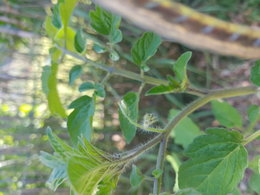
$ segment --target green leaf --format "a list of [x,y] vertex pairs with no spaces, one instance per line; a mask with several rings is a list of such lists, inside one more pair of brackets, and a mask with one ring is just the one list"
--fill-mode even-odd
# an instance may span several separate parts
[[91,24],[92,28],[96,30],[100,34],[108,36],[109,42],[113,44],[115,44],[121,41],[122,39],[122,34],[119,28],[121,20],[121,17],[114,15],[111,13],[103,9],[98,6],[96,6],[96,10],[94,11],[90,11],[89,16],[90,16]]
[[50,37],[52,39],[54,39],[55,35],[57,34],[58,30],[52,23],[52,18],[49,16],[47,16],[44,23],[45,30],[49,38]]
[[[171,132],[171,136],[175,138],[175,143],[182,145],[185,148],[198,136],[202,135],[203,133],[199,128],[189,117],[185,117],[185,118],[181,120],[178,124]],[[179,110],[171,109],[169,113],[168,120],[170,120],[177,116],[180,112]]]
[[202,194],[194,189],[188,188],[189,189],[185,189],[181,190],[174,194],[175,195],[202,195]]
[[136,187],[140,185],[143,179],[143,177],[140,170],[139,169],[139,168],[134,165],[132,165],[132,170],[130,174],[130,182],[131,186]]
[[116,163],[113,162],[113,158],[109,155],[90,144],[87,140],[83,138],[84,139],[80,139],[77,151],[71,159],[69,160],[67,169],[68,175],[69,180],[75,191],[80,195],[94,194],[95,190],[99,190],[97,194],[100,195],[106,195],[111,194],[111,191],[116,187],[119,176],[123,169],[125,164],[122,164],[122,162]]
[[137,122],[138,116],[138,109],[139,97],[137,93],[133,92],[128,92],[123,98],[123,99],[120,103],[119,114],[120,126],[127,143],[130,143],[134,137],[136,133],[136,126],[130,123],[125,115],[127,115],[132,121]]
[[92,48],[95,52],[100,54],[103,53],[104,53],[108,50],[106,48],[98,44],[94,44]]
[[53,134],[51,128],[47,127],[49,128],[46,129],[49,141],[52,147],[56,153],[58,155],[63,159],[67,159],[69,155],[70,152],[72,152],[72,150],[70,146],[63,142],[60,138]]
[[59,186],[60,185],[66,180],[67,176],[67,170],[66,172],[67,167],[66,163],[58,157],[54,155],[49,154],[45,152],[41,152],[40,157],[39,157],[41,162],[45,165],[53,169],[51,174],[49,178],[46,183],[49,188],[55,191]]
[[154,33],[150,32],[147,32],[143,34],[143,35],[133,46],[131,50],[131,54],[132,56],[133,62],[141,68],[144,69],[146,65],[146,63],[156,52],[158,48],[161,43],[161,40],[159,36]]
[[80,93],[81,92],[89,90],[95,90],[94,94],[100,97],[104,98],[106,94],[104,89],[102,85],[98,83],[94,84],[90,82],[86,82],[82,84],[81,84],[79,88]]
[[62,26],[60,15],[59,10],[59,6],[60,5],[56,4],[53,6],[52,13],[52,22],[53,26],[54,26],[58,29],[60,29]]
[[58,64],[54,63],[50,66],[52,67],[48,66],[43,67],[43,69],[42,76],[41,76],[43,92],[46,94],[48,102],[48,106],[50,111],[53,115],[58,115],[64,118],[67,116],[65,110],[62,105],[61,102],[58,92],[57,87],[57,80]]
[[242,127],[242,118],[239,112],[232,106],[226,102],[220,102],[215,100],[211,102],[212,110],[217,120],[224,126],[228,128],[238,127]]
[[259,119],[260,121],[260,107],[256,105],[250,105],[250,106],[247,111],[248,115],[249,123],[250,121],[250,126],[255,124],[255,122],[256,124]]
[[258,194],[260,194],[260,184],[259,186],[260,182],[260,174],[258,173],[253,173],[250,178],[249,181],[249,185],[250,189],[251,189]]
[[238,183],[243,177],[244,171],[247,166],[247,152],[243,145],[243,136],[239,132],[226,130],[221,128],[213,128],[206,131],[207,135],[200,136],[194,139],[193,143],[190,144],[186,151],[185,155],[190,158],[190,159],[181,165],[179,171],[179,186],[181,189],[188,188],[193,188],[205,195],[225,195],[230,192],[236,187]]
[[79,78],[82,72],[82,66],[78,65],[76,65],[72,67],[69,73],[69,84],[72,85],[73,85],[76,79]]
[[169,85],[158,85],[160,86],[156,86],[148,90],[145,95],[147,96],[150,95],[158,95],[172,93],[174,91],[174,87]]
[[86,138],[87,140],[91,140],[92,130],[92,121],[94,113],[95,108],[95,104],[93,99],[91,97],[87,96],[82,96],[71,103],[69,107],[70,109],[74,108],[73,112],[68,116],[68,120],[67,124],[69,133],[73,143],[77,145],[78,139],[81,135],[82,136]]
[[76,33],[74,40],[74,46],[77,52],[82,53],[85,49],[86,45],[86,41],[83,36],[82,33],[81,29],[80,31],[79,29]]
[[251,68],[250,81],[257,86],[260,86],[260,60],[256,61],[255,65]]
[[115,51],[113,50],[112,50],[109,55],[109,56],[112,61],[118,61],[120,58],[119,54]]
[[175,72],[176,76],[180,83],[187,83],[188,79],[187,80],[187,75],[186,71],[188,62],[190,59],[192,55],[192,52],[186,52],[180,56],[177,60],[173,66],[173,71]]
[[163,170],[159,169],[155,169],[154,171],[153,169],[152,175],[156,178],[158,179],[163,173]]

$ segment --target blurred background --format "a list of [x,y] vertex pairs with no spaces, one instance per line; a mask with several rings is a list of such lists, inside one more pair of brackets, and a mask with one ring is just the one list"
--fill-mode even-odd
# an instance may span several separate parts
[[[49,191],[45,184],[50,174],[50,169],[39,163],[38,156],[40,151],[51,151],[45,132],[46,127],[50,126],[62,139],[68,139],[65,120],[61,118],[50,115],[45,96],[42,91],[41,82],[42,67],[48,63],[48,55],[51,41],[45,34],[43,25],[46,14],[50,12],[52,4],[51,0],[0,0],[0,195],[69,194],[68,188],[64,184],[55,192]],[[194,85],[208,89],[249,85],[249,71],[253,61],[246,61],[231,57],[224,57],[200,51],[193,51],[193,56],[188,68],[190,80]],[[95,131],[93,142],[99,147],[111,153],[122,151],[142,143],[148,136],[139,130],[135,139],[130,145],[126,144],[119,127],[117,108],[114,97],[108,92],[106,98],[98,103],[94,121]],[[200,11],[225,20],[245,24],[251,26],[260,27],[260,0],[239,1],[235,0],[210,0],[206,1],[196,0],[182,0],[181,2]],[[58,78],[59,82],[59,90],[63,105],[68,106],[70,102],[80,95],[77,88],[82,81],[90,80],[99,81],[104,77],[104,73],[89,66],[84,66],[84,72],[72,87],[68,85],[68,74],[72,66],[83,63],[68,57],[60,67]],[[159,125],[163,125],[167,119],[170,108],[181,109],[196,98],[191,95],[180,94],[172,95],[142,97],[140,105],[141,114],[150,113],[160,116]],[[175,43],[164,42],[151,62],[151,75],[160,78],[169,72],[171,65],[178,56],[189,49]],[[126,60],[129,56],[130,48],[135,39],[142,34],[142,30],[124,20],[121,26],[124,36],[124,40],[117,49],[120,53],[120,60],[114,66],[136,71],[136,67],[127,66]],[[95,36],[102,41],[102,37],[97,36],[93,30],[89,28],[89,21],[88,12],[92,7],[82,0],[74,12],[71,26],[77,28],[81,27],[91,37]],[[144,182],[139,189],[132,189],[129,183],[129,171],[126,171],[121,178],[115,194],[148,194],[153,183],[149,180]],[[191,115],[192,120],[203,130],[207,127],[218,125],[208,105]],[[138,90],[137,82],[114,76],[110,81],[111,85],[120,96],[131,90]],[[255,96],[239,97],[227,100],[241,112],[246,120],[246,112],[249,105],[254,104],[260,105],[260,100]],[[143,156],[143,160],[137,163],[142,172],[149,175],[154,168],[156,157],[156,148]],[[174,180],[168,175],[174,175],[171,164],[167,162],[164,183],[165,190],[172,190]],[[89,56],[94,59],[104,59],[110,64],[109,56],[95,53],[92,49],[94,40],[87,42],[89,47]],[[169,154],[178,154],[183,151],[183,147],[172,140],[169,146]],[[248,183],[247,175],[240,185],[240,189],[243,194],[254,194]],[[255,145],[248,145],[251,157],[260,153],[260,142],[255,142]]]

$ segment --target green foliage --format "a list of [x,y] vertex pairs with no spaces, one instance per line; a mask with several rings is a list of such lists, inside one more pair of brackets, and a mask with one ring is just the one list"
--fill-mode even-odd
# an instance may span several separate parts
[[110,13],[103,9],[98,6],[96,6],[96,10],[94,11],[90,11],[89,16],[90,16],[91,24],[92,28],[96,30],[99,33],[107,36],[110,43],[115,44],[121,41],[122,41],[122,33],[119,29],[121,18]]
[[148,91],[147,90],[146,95],[159,95],[163,94],[172,93],[184,92],[186,89],[188,84],[188,80],[186,71],[188,62],[190,59],[192,54],[191,52],[187,52],[183,54],[182,54],[173,65],[173,72],[175,73],[176,77],[176,79],[171,76],[167,76],[167,79],[169,83],[168,85],[159,85],[152,88]]
[[219,122],[224,126],[228,128],[237,127],[242,127],[242,118],[239,112],[232,106],[226,102],[212,101],[211,104],[214,115]]
[[82,72],[82,66],[78,65],[76,65],[72,67],[69,73],[69,84],[72,85],[73,85],[75,80],[80,77],[80,76]]
[[187,74],[186,71],[188,62],[190,59],[192,55],[192,52],[186,52],[180,56],[177,60],[173,66],[173,70],[175,73],[178,80],[180,84],[180,85],[184,87],[188,82]]
[[53,26],[54,26],[58,29],[60,29],[62,26],[62,24],[59,11],[59,5],[57,4],[53,6],[53,9],[52,14],[53,12],[52,18],[52,22]]
[[159,169],[155,169],[154,171],[153,169],[152,175],[156,178],[158,179],[163,173],[163,170]]
[[83,136],[85,138],[90,141],[91,140],[92,130],[92,121],[95,109],[95,106],[94,99],[88,96],[83,96],[75,100],[69,105],[69,109],[74,109],[68,117],[68,121],[67,123],[68,129],[71,139],[74,144],[77,144],[78,142],[79,137]]
[[133,165],[132,166],[132,170],[130,174],[130,182],[131,186],[136,187],[140,185],[143,179],[143,178],[142,174],[140,170],[137,166]]
[[81,84],[79,88],[80,93],[81,92],[90,90],[94,90],[94,94],[100,97],[104,98],[106,94],[106,93],[102,85],[98,83],[94,83],[94,84],[90,82],[86,82],[82,84]]
[[82,33],[81,29],[80,31],[79,29],[76,33],[74,40],[74,46],[77,52],[82,53],[85,49],[86,45],[86,41],[83,36]]
[[160,44],[161,44],[161,40],[159,36],[154,33],[149,32],[145,32],[142,37],[136,41],[131,50],[131,52],[132,58],[134,63],[139,66],[142,70],[146,71],[150,69],[149,68],[146,64],[146,63],[156,52]]
[[62,105],[58,94],[57,85],[57,80],[58,64],[54,63],[50,66],[52,67],[48,66],[43,67],[43,70],[41,78],[42,80],[42,87],[43,91],[47,97],[48,101],[48,104],[50,112],[55,115],[58,115],[65,118],[67,116],[65,110]]
[[[171,136],[174,137],[176,143],[181,145],[185,148],[198,136],[203,134],[202,131],[200,131],[199,127],[188,117],[187,117],[183,119],[182,120],[171,132]],[[180,111],[179,110],[171,109],[168,118],[169,120],[177,116],[177,113],[178,115]]]
[[242,179],[244,171],[247,166],[247,152],[243,145],[243,138],[241,134],[237,132],[219,128],[209,129],[206,131],[207,135],[204,135],[197,138],[190,144],[185,153],[190,159],[182,164],[179,171],[179,185],[181,189],[188,188],[193,188],[199,191],[204,195],[225,195],[233,190],[241,179]]
[[260,174],[258,173],[253,173],[250,178],[249,182],[249,186],[252,190],[258,194],[260,194],[260,185],[259,187],[260,179]]
[[256,105],[250,105],[250,106],[247,111],[248,114],[248,118],[250,123],[249,127],[251,127],[255,125],[260,119],[260,107]]
[[129,123],[128,116],[132,121],[137,122],[138,118],[138,108],[139,98],[138,94],[133,92],[130,92],[125,95],[120,103],[119,114],[119,116],[120,126],[123,134],[126,139],[127,143],[130,143],[134,137],[136,133],[136,128],[137,127],[130,122]]
[[116,187],[118,179],[124,167],[124,163],[120,162],[114,162],[111,156],[96,148],[92,145],[84,138],[80,140],[77,150],[68,161],[68,178],[73,188],[78,195],[94,194],[95,190],[99,190],[97,194],[103,195],[110,194],[112,190]]
[[251,82],[257,86],[260,86],[260,60],[256,61],[255,65],[251,68],[251,72],[250,77]]

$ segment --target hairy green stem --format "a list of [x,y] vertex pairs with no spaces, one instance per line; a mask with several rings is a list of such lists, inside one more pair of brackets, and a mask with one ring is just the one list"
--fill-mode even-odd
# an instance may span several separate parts
[[246,138],[244,142],[244,145],[246,145],[254,140],[259,137],[260,137],[260,130],[257,130],[256,132]]

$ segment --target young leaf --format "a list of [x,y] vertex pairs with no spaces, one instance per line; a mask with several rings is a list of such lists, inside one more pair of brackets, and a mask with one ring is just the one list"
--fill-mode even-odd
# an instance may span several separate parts
[[[55,37],[54,39],[56,43],[60,46],[65,48],[65,44],[66,46],[66,49],[73,52],[77,52],[74,46],[75,45],[74,41],[75,41],[76,32],[72,28],[68,27],[66,29],[66,34],[64,28],[62,28],[57,32]],[[66,40],[66,44],[65,43]]]
[[104,53],[108,50],[106,48],[101,46],[102,45],[96,44],[94,44],[92,48],[95,52],[101,54],[102,53]]
[[133,62],[141,68],[143,69],[146,67],[146,63],[148,60],[150,58],[155,54],[158,48],[161,43],[161,40],[159,36],[154,33],[150,32],[147,32],[143,34],[143,35],[133,46],[131,50],[131,54],[132,56]]
[[224,126],[228,128],[237,127],[242,127],[242,118],[239,112],[232,106],[226,102],[220,102],[215,100],[211,102],[212,110],[217,120]]
[[260,86],[260,60],[256,61],[255,65],[251,68],[251,72],[250,77],[251,82],[257,86]]
[[[138,94],[133,92],[129,92],[124,96],[122,101],[120,103],[121,105],[119,110],[119,114],[120,126],[127,143],[130,143],[134,137],[136,133],[136,126],[135,126],[129,122],[127,118],[124,114],[126,114],[129,118],[135,122],[137,122],[138,116],[138,108],[139,98]],[[120,109],[122,108],[123,110]]]
[[136,187],[140,185],[142,181],[143,177],[140,170],[139,169],[139,168],[134,165],[132,165],[132,170],[130,174],[130,183],[132,187]]
[[163,173],[163,170],[159,169],[154,169],[156,170],[153,170],[152,174],[155,178],[159,178]]
[[69,157],[69,153],[73,151],[72,150],[70,146],[69,146],[60,139],[60,138],[53,134],[51,128],[47,127],[49,128],[46,129],[49,141],[52,147],[56,153],[60,157],[65,160],[66,159]]
[[259,119],[260,121],[260,107],[256,105],[251,105],[248,109],[247,114],[248,112],[248,117],[250,124],[250,126],[255,124],[255,122],[256,124]]
[[69,107],[70,109],[74,108],[73,112],[68,116],[68,120],[67,124],[69,133],[73,143],[77,145],[78,139],[81,135],[82,136],[86,138],[87,140],[91,140],[92,130],[92,119],[94,114],[95,106],[94,101],[91,97],[87,96],[82,96],[71,103]]
[[113,162],[113,158],[109,155],[90,144],[87,140],[83,138],[84,139],[80,139],[77,151],[71,159],[69,160],[67,168],[68,176],[70,182],[76,192],[80,195],[87,195],[93,194],[97,189],[99,190],[97,194],[100,195],[111,194],[111,192],[116,186],[120,175],[123,169],[125,164],[121,162],[117,163]]
[[97,6],[95,11],[90,11],[89,16],[90,16],[91,24],[92,28],[96,30],[99,33],[108,36],[109,42],[113,44],[120,42],[122,39],[122,34],[120,30],[118,29],[120,25],[121,19],[121,17],[117,16],[116,16]]
[[46,166],[53,169],[51,174],[49,178],[46,183],[49,188],[55,191],[59,186],[60,185],[66,180],[67,176],[67,170],[66,172],[67,167],[66,163],[58,157],[54,155],[49,154],[45,152],[41,152],[40,157],[39,157],[41,162]]
[[[198,136],[202,135],[203,133],[199,128],[189,117],[186,117],[180,121],[178,125],[171,131],[171,136],[174,137],[175,143],[182,145],[185,148]],[[168,120],[170,120],[175,117],[180,112],[179,110],[171,109],[169,113]]]
[[94,84],[91,82],[86,82],[82,83],[79,87],[79,91],[81,92],[95,89],[95,84]]
[[247,166],[247,152],[243,144],[243,136],[239,132],[226,130],[221,128],[213,128],[206,131],[207,134],[198,137],[194,139],[193,143],[190,144],[185,153],[190,159],[181,165],[179,171],[179,186],[181,189],[188,188],[193,188],[205,195],[225,195],[233,190],[237,186],[238,182],[243,178],[244,171]]
[[186,70],[188,62],[190,59],[192,55],[192,52],[186,52],[180,56],[177,60],[173,66],[173,70],[175,73],[180,83],[187,83],[187,77]]
[[76,65],[72,67],[69,73],[69,84],[72,85],[73,85],[75,80],[80,77],[80,76],[82,72],[82,67],[80,65]]
[[169,85],[158,85],[160,86],[156,86],[148,90],[145,94],[146,96],[151,95],[158,95],[172,93],[174,91],[174,87]]
[[83,36],[81,30],[78,30],[76,33],[74,40],[74,46],[77,52],[81,53],[85,50],[86,42],[86,41]]

